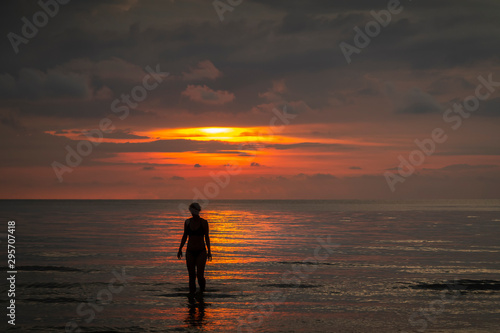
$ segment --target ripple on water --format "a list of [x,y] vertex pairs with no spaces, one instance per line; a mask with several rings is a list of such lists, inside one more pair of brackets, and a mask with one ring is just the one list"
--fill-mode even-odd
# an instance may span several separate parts
[[482,291],[489,290],[491,291],[500,290],[500,281],[494,280],[484,280],[462,279],[458,279],[453,281],[446,281],[429,283],[425,282],[420,282],[416,284],[407,286],[412,289],[437,290],[441,290],[445,289],[465,291]]

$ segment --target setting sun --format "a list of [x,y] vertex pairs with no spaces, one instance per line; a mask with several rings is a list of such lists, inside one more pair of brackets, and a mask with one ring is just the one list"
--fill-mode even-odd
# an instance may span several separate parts
[[230,132],[233,130],[230,128],[219,128],[216,127],[212,128],[201,128],[200,130],[207,133],[212,134],[225,133]]
[[283,142],[290,143],[296,141],[292,137],[281,135],[275,135],[269,131],[269,128],[265,127],[202,127],[200,128],[188,128],[166,129],[161,129],[140,133],[142,135],[146,135],[152,138],[163,140],[182,139],[201,141],[209,141],[211,140],[233,142]]

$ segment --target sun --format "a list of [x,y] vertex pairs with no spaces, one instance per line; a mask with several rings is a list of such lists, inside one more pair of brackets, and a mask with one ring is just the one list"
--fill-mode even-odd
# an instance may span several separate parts
[[248,140],[248,128],[234,127],[200,127],[198,128],[188,128],[166,129],[157,130],[148,133],[149,136],[160,139],[185,139],[202,141],[215,140],[232,142],[236,142]]
[[204,127],[182,128],[157,129],[147,132],[136,132],[136,134],[150,137],[153,140],[170,140],[181,139],[199,141],[221,141],[233,143],[250,142],[257,142],[261,143],[265,142],[270,143],[274,143],[278,142],[283,143],[291,143],[297,141],[293,138],[271,133],[268,127],[260,126],[262,127]]
[[231,132],[232,130],[231,128],[213,127],[209,127],[211,128],[200,128],[200,131],[210,134],[214,134],[225,133]]

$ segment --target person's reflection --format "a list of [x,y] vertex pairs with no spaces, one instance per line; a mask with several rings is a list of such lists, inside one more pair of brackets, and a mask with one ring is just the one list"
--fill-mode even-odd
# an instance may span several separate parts
[[205,313],[205,308],[208,304],[204,302],[203,294],[198,294],[195,296],[188,296],[188,314],[185,320],[189,327],[193,327],[202,328],[204,327],[206,323],[204,319]]

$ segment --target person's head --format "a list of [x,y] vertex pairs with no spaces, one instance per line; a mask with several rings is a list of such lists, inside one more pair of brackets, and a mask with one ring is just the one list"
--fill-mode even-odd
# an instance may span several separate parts
[[201,206],[196,202],[192,203],[191,203],[189,207],[189,210],[193,216],[199,216],[199,214],[201,210]]

